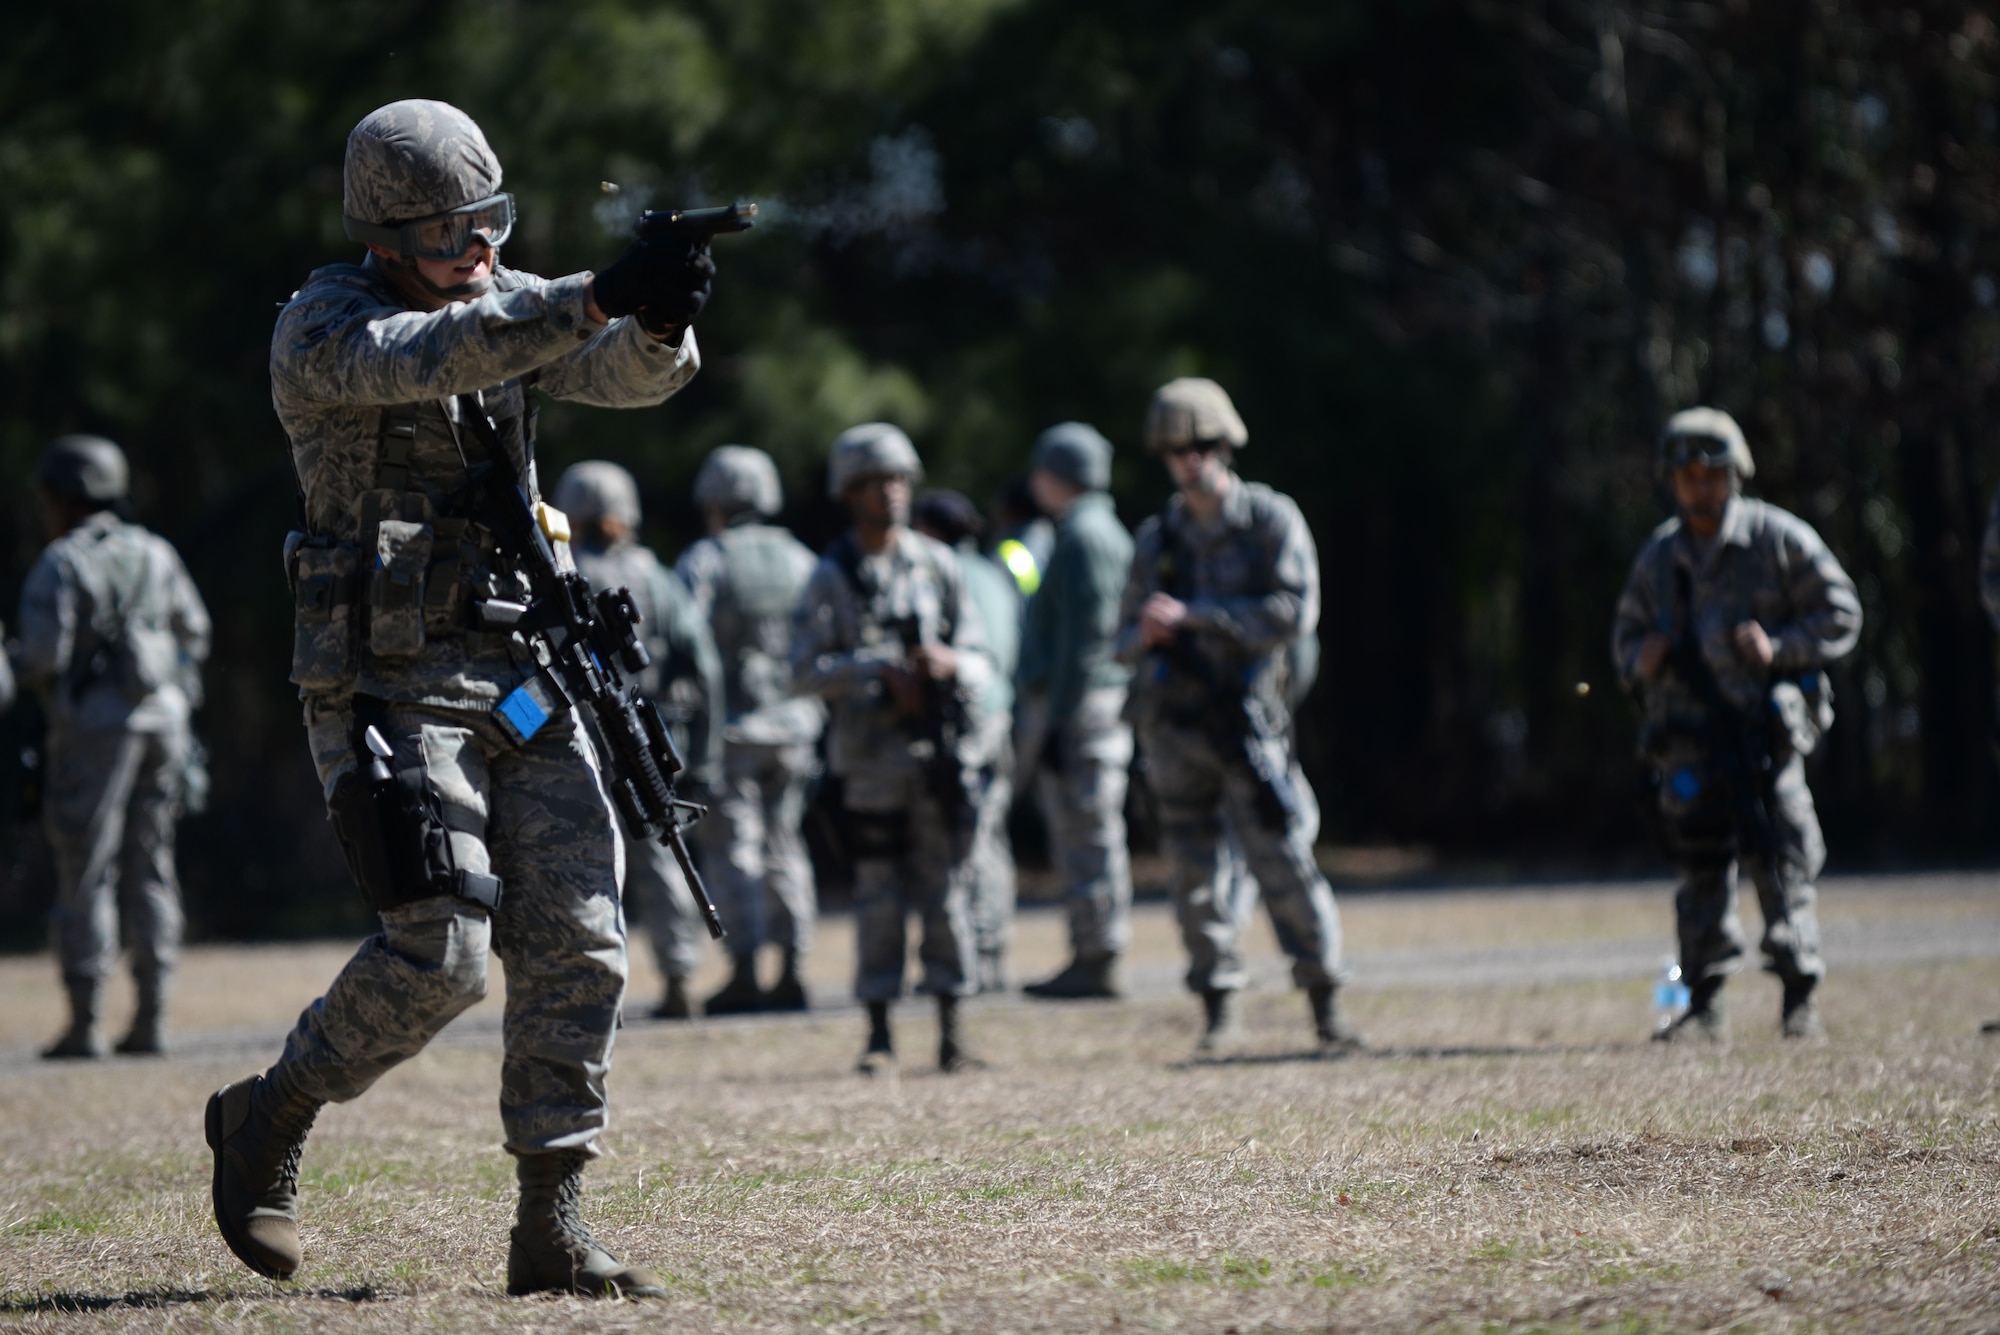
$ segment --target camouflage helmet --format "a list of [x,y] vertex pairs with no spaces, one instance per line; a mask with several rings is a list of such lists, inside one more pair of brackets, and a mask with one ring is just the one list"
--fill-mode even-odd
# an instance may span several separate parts
[[35,474],[36,483],[51,494],[71,500],[94,502],[110,502],[125,498],[129,488],[129,466],[123,451],[112,441],[96,435],[72,434],[56,438],[43,449]]
[[1691,462],[1700,462],[1711,468],[1730,468],[1740,480],[1754,477],[1754,462],[1742,430],[1730,414],[1721,410],[1704,406],[1683,410],[1670,418],[1659,438],[1659,462],[1662,473],[1669,473]]
[[764,516],[776,515],[783,507],[782,487],[773,459],[762,450],[742,445],[722,445],[708,454],[693,483],[693,497],[698,507],[714,506],[729,514],[750,510]]
[[1160,387],[1153,396],[1146,413],[1145,432],[1147,448],[1156,453],[1198,445],[1222,444],[1239,451],[1247,442],[1247,430],[1225,390],[1211,379],[1183,376]]
[[621,524],[636,530],[642,517],[636,481],[626,469],[609,461],[594,460],[571,465],[560,477],[553,496],[553,505],[579,524],[610,520]]
[[[343,176],[343,225],[350,239],[381,245],[408,258],[421,253],[449,259],[465,252],[473,226],[485,231],[494,247],[505,240],[513,221],[512,197],[501,192],[502,168],[479,127],[466,113],[444,102],[412,99],[389,104],[365,116],[348,135]],[[419,224],[430,224],[420,240]]]
[[1061,423],[1046,430],[1036,439],[1031,460],[1032,468],[1046,471],[1073,486],[1092,491],[1104,490],[1110,486],[1112,447],[1103,435],[1088,424],[1072,421]]
[[828,495],[836,499],[842,498],[851,485],[868,477],[886,475],[904,475],[914,483],[923,480],[923,469],[913,443],[901,429],[889,424],[877,422],[858,425],[845,431],[834,441],[828,469]]

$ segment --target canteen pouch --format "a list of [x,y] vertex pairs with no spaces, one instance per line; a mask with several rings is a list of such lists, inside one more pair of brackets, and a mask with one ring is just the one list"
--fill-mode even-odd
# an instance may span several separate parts
[[310,538],[298,544],[288,566],[295,597],[295,627],[291,682],[308,691],[339,692],[351,688],[357,676],[356,599],[359,548],[353,544]]
[[409,658],[419,653],[425,642],[425,594],[434,538],[433,526],[427,523],[384,519],[376,527],[368,597],[368,649],[374,657],[386,659]]

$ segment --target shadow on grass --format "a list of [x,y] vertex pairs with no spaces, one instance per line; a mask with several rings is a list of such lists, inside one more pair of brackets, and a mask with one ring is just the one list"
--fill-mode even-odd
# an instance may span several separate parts
[[1388,1046],[1352,1052],[1327,1053],[1312,1049],[1273,1053],[1224,1053],[1192,1057],[1168,1063],[1169,1070],[1184,1070],[1228,1066],[1259,1066],[1293,1064],[1333,1064],[1364,1060],[1446,1060],[1503,1057],[1568,1057],[1611,1053],[1636,1048],[1636,1043],[1524,1045],[1488,1044]]
[[[159,1309],[218,1301],[220,1296],[207,1291],[160,1288],[115,1295],[80,1293],[54,1293],[38,1297],[12,1296],[0,1297],[0,1315],[96,1312],[120,1308]],[[357,1304],[374,1301],[382,1297],[371,1285],[352,1288],[306,1290],[278,1289],[267,1295],[258,1295],[259,1299],[299,1300],[306,1299],[334,1300]],[[228,1294],[220,1297],[234,1298],[244,1295]]]

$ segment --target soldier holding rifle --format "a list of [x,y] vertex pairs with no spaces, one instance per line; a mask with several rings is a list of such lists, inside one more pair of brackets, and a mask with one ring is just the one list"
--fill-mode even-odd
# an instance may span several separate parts
[[1674,415],[1661,436],[1659,467],[1672,488],[1677,514],[1657,529],[1637,557],[1615,613],[1613,662],[1644,710],[1640,749],[1655,771],[1666,842],[1684,878],[1675,899],[1681,964],[1691,994],[1687,1011],[1655,1036],[1667,1042],[1722,1041],[1727,1035],[1722,986],[1742,965],[1748,942],[1735,904],[1738,867],[1750,872],[1765,920],[1761,951],[1782,984],[1781,1027],[1785,1038],[1814,1038],[1824,1031],[1813,993],[1823,975],[1814,881],[1825,859],[1825,845],[1805,777],[1804,760],[1833,719],[1825,667],[1853,649],[1862,615],[1853,583],[1812,527],[1786,511],[1740,494],[1755,467],[1741,428],[1726,412],[1696,407]]
[[1317,551],[1304,518],[1290,497],[1236,475],[1232,458],[1247,442],[1247,430],[1225,391],[1212,380],[1183,377],[1158,389],[1148,409],[1147,448],[1160,455],[1177,489],[1164,512],[1142,525],[1120,610],[1117,658],[1135,671],[1129,700],[1172,869],[1172,895],[1190,960],[1186,984],[1203,999],[1204,1023],[1198,1049],[1213,1050],[1235,1031],[1234,997],[1248,979],[1236,947],[1241,926],[1224,834],[1233,834],[1262,894],[1298,986],[1307,992],[1316,1040],[1328,1055],[1359,1047],[1363,1039],[1339,1012],[1338,989],[1344,979],[1337,905],[1310,846],[1318,809],[1292,751],[1288,694],[1295,642],[1316,630],[1321,595]]
[[828,766],[843,787],[846,810],[842,824],[854,865],[857,941],[856,997],[867,1006],[870,1030],[858,1070],[869,1075],[892,1073],[897,1060],[888,1014],[905,983],[908,914],[922,918],[922,989],[937,998],[940,1027],[939,1066],[948,1073],[973,1064],[959,1033],[959,998],[975,991],[976,941],[970,916],[968,870],[980,801],[978,698],[996,671],[953,551],[909,527],[913,485],[923,473],[908,435],[888,423],[852,427],[836,440],[829,466],[828,494],[845,501],[855,524],[822,555],[799,604],[792,637],[793,690],[823,697],[829,703]]
[[[601,1296],[662,1294],[657,1276],[611,1258],[581,1221],[581,1175],[607,1122],[606,1077],[627,971],[614,803],[629,832],[677,840],[669,783],[676,764],[659,715],[623,683],[646,664],[627,598],[593,598],[580,576],[558,564],[567,525],[538,499],[532,391],[606,408],[656,404],[688,382],[699,364],[691,323],[708,298],[713,270],[703,229],[656,217],[608,270],[547,280],[499,264],[514,217],[495,154],[466,114],[438,101],[402,101],[370,113],[348,136],[343,213],[348,236],[367,245],[365,261],[317,269],[280,313],[270,356],[274,404],[288,435],[301,490],[304,529],[287,542],[286,569],[297,595],[292,680],[301,688],[308,740],[349,870],[382,924],[300,1019],[271,1069],[218,1090],[206,1109],[217,1223],[234,1254],[261,1274],[289,1278],[301,1265],[297,1194],[300,1153],[319,1107],[355,1098],[486,994],[489,948],[508,970],[500,1117],[521,1189],[506,1271],[509,1292],[566,1291]],[[586,709],[608,746],[601,761],[578,716]]]

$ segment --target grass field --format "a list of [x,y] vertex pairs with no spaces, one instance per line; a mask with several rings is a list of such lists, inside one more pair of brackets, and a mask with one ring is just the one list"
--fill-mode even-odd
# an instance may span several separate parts
[[[904,1075],[875,1084],[849,1074],[861,1037],[857,1012],[624,1030],[613,1076],[615,1126],[590,1177],[590,1218],[615,1251],[668,1272],[673,1297],[646,1305],[502,1297],[512,1169],[497,1147],[495,999],[357,1103],[327,1109],[307,1150],[303,1186],[307,1267],[291,1285],[260,1280],[230,1258],[210,1223],[200,1107],[211,1088],[269,1062],[288,1017],[333,973],[346,947],[197,950],[184,973],[180,1056],[52,1068],[24,1055],[58,1023],[47,960],[0,960],[0,1330],[1228,1330],[2000,1330],[2000,1041],[1977,1032],[2000,1008],[2000,964],[1982,948],[2000,921],[1997,883],[1966,879],[1828,887],[1828,938],[1864,943],[1902,932],[1940,943],[1934,958],[1835,959],[1824,1045],[1780,1044],[1775,982],[1753,975],[1734,985],[1735,1045],[1691,1053],[1646,1043],[1648,979],[1505,966],[1539,940],[1606,952],[1666,950],[1667,903],[1659,889],[1355,896],[1345,907],[1359,974],[1349,999],[1376,1047],[1344,1062],[1309,1058],[1303,1003],[1261,973],[1242,1047],[1220,1062],[1189,1061],[1196,1007],[1150,983],[1124,1004],[1053,1007],[1005,998],[973,1005],[967,1028],[991,1069],[955,1078],[932,1073],[926,1008],[903,1008]],[[1502,966],[1424,985],[1369,982],[1369,960],[1485,947]],[[1162,913],[1142,913],[1134,977],[1171,978],[1177,951]],[[1024,917],[1015,968],[1028,976],[1061,961],[1059,919]],[[835,1001],[851,947],[836,920],[818,956],[815,985]],[[635,1003],[657,985],[637,961]]]

